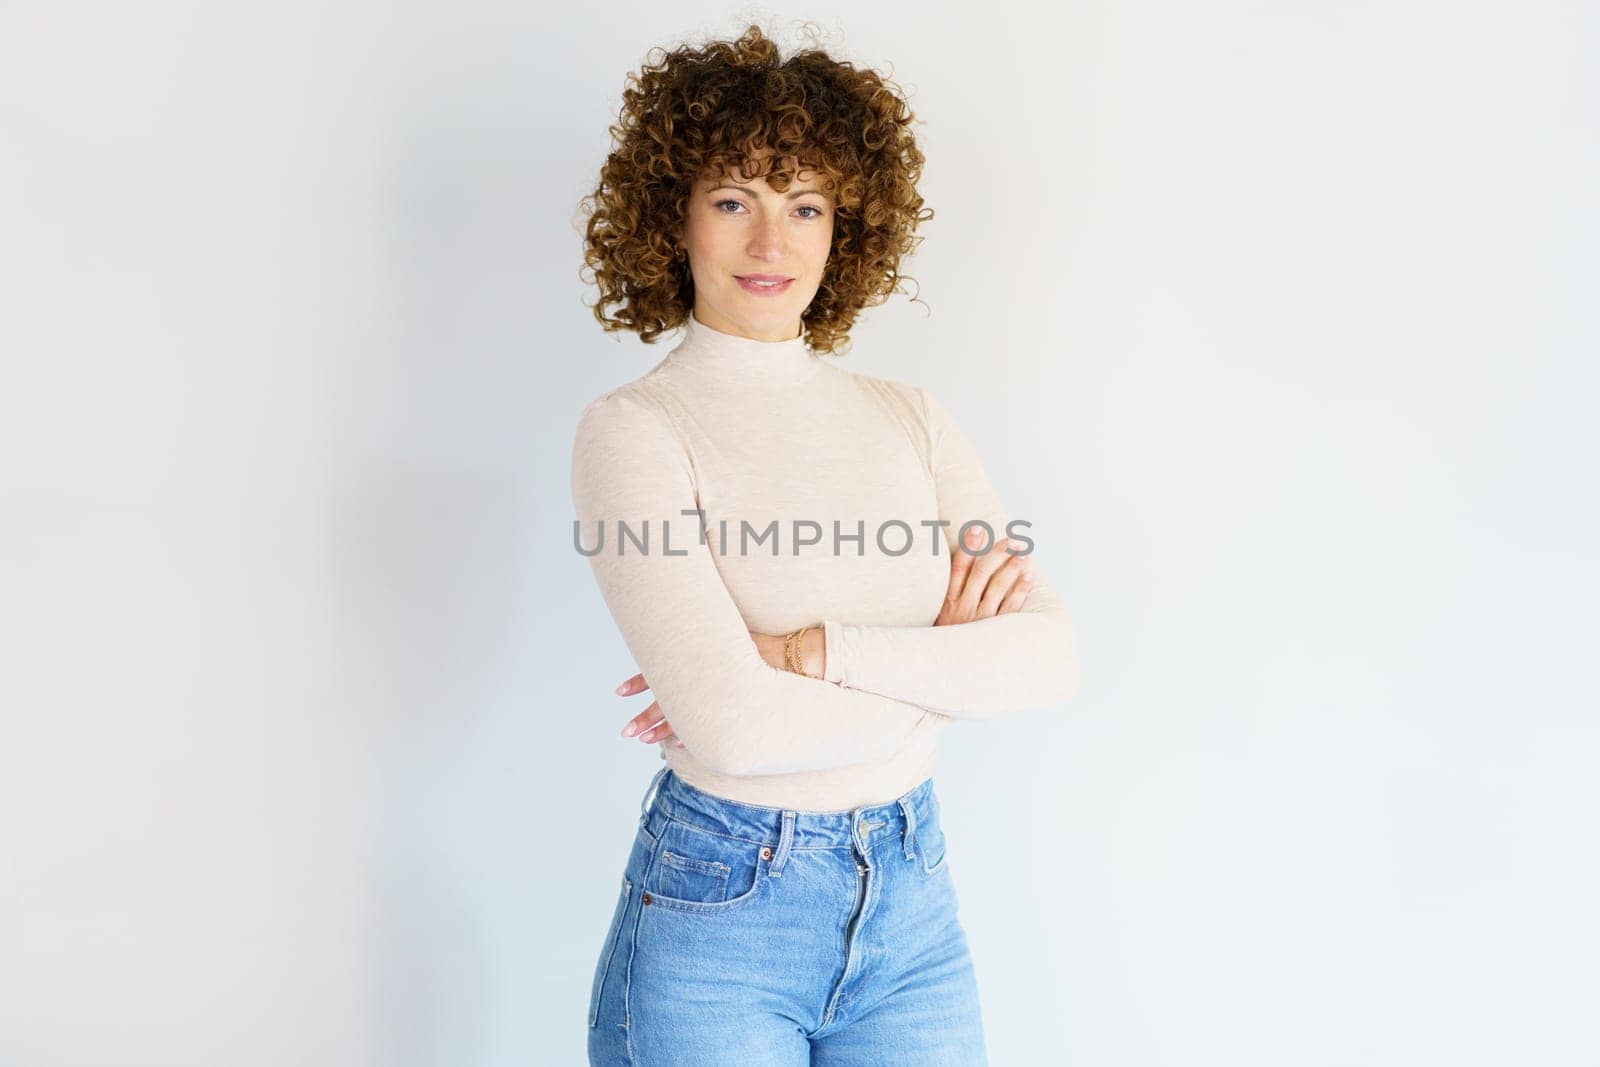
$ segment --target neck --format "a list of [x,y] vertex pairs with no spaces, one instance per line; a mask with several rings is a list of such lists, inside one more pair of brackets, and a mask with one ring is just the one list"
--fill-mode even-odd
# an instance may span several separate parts
[[810,376],[822,365],[822,360],[806,347],[804,332],[790,339],[775,341],[763,341],[723,332],[705,324],[691,312],[685,324],[681,341],[668,355],[667,359],[671,364],[706,377],[734,384],[791,384]]

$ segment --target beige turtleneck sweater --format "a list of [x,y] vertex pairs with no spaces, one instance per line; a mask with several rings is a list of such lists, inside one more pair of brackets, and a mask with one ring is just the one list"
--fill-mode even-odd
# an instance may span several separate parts
[[[1027,527],[1014,528],[973,448],[945,408],[923,388],[846,369],[804,347],[804,338],[765,343],[715,331],[690,315],[679,344],[643,375],[592,400],[579,415],[572,460],[572,496],[584,551],[596,580],[636,667],[618,666],[616,681],[639,670],[684,749],[659,742],[663,758],[688,784],[734,801],[804,811],[837,811],[893,800],[933,773],[939,731],[956,718],[979,719],[1062,704],[1077,691],[1078,665],[1073,624],[1034,556],[1033,586],[1021,611],[956,625],[934,626],[949,581],[950,555],[963,522],[981,518],[998,536],[1032,540]],[[825,628],[826,672],[819,680],[773,668],[760,655],[749,633],[781,634],[820,622]]]

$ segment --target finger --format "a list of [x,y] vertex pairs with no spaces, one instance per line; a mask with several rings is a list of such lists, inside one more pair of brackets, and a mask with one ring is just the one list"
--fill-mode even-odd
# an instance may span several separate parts
[[1015,555],[1010,557],[1006,563],[991,580],[990,586],[984,597],[985,610],[995,614],[1000,613],[1000,606],[1018,587],[1025,580],[1032,582],[1032,570],[1031,555]]
[[630,695],[648,687],[641,672],[620,684],[615,691],[619,695]]
[[[958,544],[951,549],[951,567],[945,600],[946,605],[951,605],[958,599],[971,567],[973,557]],[[968,531],[968,540],[969,546],[975,536],[981,536],[981,531],[975,527]]]
[[978,618],[988,618],[998,613],[1001,602],[1010,594],[1020,579],[1027,571],[1027,560],[1021,556],[1013,556],[992,576],[981,599],[976,613]]
[[1003,614],[1015,612],[1021,610],[1032,587],[1033,579],[1031,572],[1025,571],[1017,580],[999,605],[996,614]]
[[968,620],[978,617],[979,605],[993,575],[1013,557],[1007,550],[1018,550],[1023,547],[1020,542],[1001,538],[996,540],[989,550],[975,560],[967,577],[966,584],[958,601],[958,608],[963,617]]
[[952,548],[951,571],[946,593],[936,624],[947,624],[964,621],[970,616],[971,604],[963,605],[963,593],[970,581],[974,560],[981,557],[978,550],[985,536],[981,527],[973,526],[966,531],[961,543]]
[[660,718],[642,721],[637,717],[627,724],[623,731],[625,737],[642,736],[646,731],[660,723]]
[[[1034,573],[1024,558],[1018,557],[995,576],[995,581],[989,582],[990,593],[994,592],[995,582],[1002,584],[1005,591],[994,603],[994,614],[1007,614],[1022,608],[1022,601],[1027,600],[1027,594],[1034,589]],[[989,595],[984,595],[984,601],[989,601]]]
[[639,740],[643,743],[653,743],[669,735],[672,731],[671,726],[663,719],[640,735]]
[[648,726],[653,724],[661,718],[659,703],[654,701],[649,706],[629,720],[625,725],[622,731],[622,736],[629,737],[633,736]]

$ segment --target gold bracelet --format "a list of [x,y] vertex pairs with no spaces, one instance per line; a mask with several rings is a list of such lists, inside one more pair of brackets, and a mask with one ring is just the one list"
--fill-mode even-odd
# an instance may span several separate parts
[[785,639],[785,654],[786,662],[790,671],[809,678],[815,678],[818,676],[805,671],[799,648],[800,642],[805,632],[812,628],[808,626],[787,635]]

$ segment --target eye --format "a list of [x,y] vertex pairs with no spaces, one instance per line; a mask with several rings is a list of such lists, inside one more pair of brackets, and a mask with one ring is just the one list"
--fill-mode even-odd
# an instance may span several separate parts
[[[724,209],[729,205],[742,210],[743,206],[740,201],[732,199],[724,199],[714,203],[714,207],[719,213],[732,215],[738,212]],[[812,214],[801,216],[809,221],[825,216],[825,211],[813,205],[803,205],[796,210],[813,212]]]

